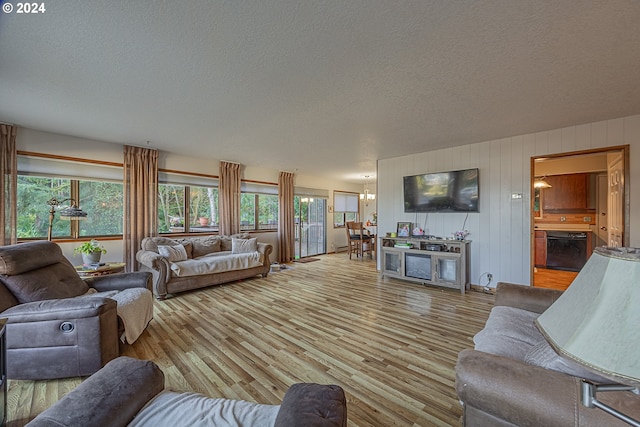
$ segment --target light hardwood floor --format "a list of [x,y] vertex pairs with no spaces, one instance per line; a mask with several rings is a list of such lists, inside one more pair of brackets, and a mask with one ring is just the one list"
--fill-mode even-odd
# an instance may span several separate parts
[[576,277],[578,272],[565,271],[559,270],[548,269],[537,267],[534,272],[534,286],[539,287],[548,288],[565,291]]
[[[167,300],[155,302],[155,318],[137,342],[123,349],[124,355],[154,360],[165,373],[165,385],[175,390],[201,392],[211,396],[278,404],[288,387],[295,382],[339,383],[347,394],[349,426],[458,426],[461,409],[454,388],[454,368],[458,352],[473,345],[471,337],[483,327],[494,300],[493,295],[472,291],[463,296],[456,290],[431,287],[395,280],[380,280],[373,261],[349,260],[345,253],[320,256],[320,262],[293,263],[289,269],[272,273],[265,279],[257,278],[180,294]],[[15,427],[23,425],[80,383],[80,378],[45,381],[9,381],[8,426]]]

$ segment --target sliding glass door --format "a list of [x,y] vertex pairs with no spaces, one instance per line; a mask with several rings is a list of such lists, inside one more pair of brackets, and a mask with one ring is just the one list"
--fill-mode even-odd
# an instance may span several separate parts
[[295,196],[294,201],[295,213],[295,223],[296,227],[295,232],[296,243],[295,252],[295,258],[297,259],[326,253],[326,225],[327,199],[318,197],[300,196]]

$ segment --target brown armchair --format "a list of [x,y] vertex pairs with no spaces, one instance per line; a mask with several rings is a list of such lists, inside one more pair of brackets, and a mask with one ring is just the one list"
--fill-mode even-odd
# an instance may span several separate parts
[[91,375],[119,354],[119,338],[124,327],[122,320],[118,318],[116,300],[102,296],[88,294],[92,288],[99,292],[110,291],[120,291],[131,288],[145,288],[134,293],[145,295],[148,291],[151,304],[153,300],[149,290],[151,277],[149,273],[139,272],[97,277],[92,280],[91,285],[81,279],[72,264],[64,256],[59,246],[49,241],[38,241],[0,247],[0,317],[6,318],[7,376],[13,379],[48,379]]

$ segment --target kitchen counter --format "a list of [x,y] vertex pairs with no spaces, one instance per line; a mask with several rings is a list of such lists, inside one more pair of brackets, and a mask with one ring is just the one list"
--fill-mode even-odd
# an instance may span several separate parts
[[589,232],[593,231],[590,225],[585,223],[586,224],[535,224],[534,227],[535,230],[548,231],[570,231]]

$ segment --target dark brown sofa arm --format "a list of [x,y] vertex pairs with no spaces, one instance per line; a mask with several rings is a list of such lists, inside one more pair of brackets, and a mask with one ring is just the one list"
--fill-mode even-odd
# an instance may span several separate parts
[[280,407],[274,426],[279,427],[345,427],[347,423],[347,416],[346,399],[343,389],[336,385],[323,385],[311,383],[299,383],[293,385],[287,390]]
[[115,315],[116,301],[108,298],[96,297],[79,297],[73,298],[39,301],[22,304],[9,308],[2,313],[2,316],[8,318],[8,324],[21,323],[33,323],[54,320],[62,320],[67,321],[98,316],[111,310],[114,314],[114,326],[116,320]]
[[26,426],[32,427],[89,426],[126,426],[147,402],[164,389],[164,375],[155,363],[123,356],[115,359],[110,362],[51,407],[39,415]]
[[557,290],[520,285],[503,282],[499,282],[496,287],[495,306],[509,306],[522,309],[533,312],[542,313],[554,302],[562,295],[562,291]]
[[[623,426],[627,424],[618,421],[603,411],[584,407],[580,402],[580,379],[572,376],[528,364],[515,360],[470,349],[460,352],[455,370],[456,374],[455,386],[458,397],[465,405],[509,423],[523,427],[530,426]],[[636,396],[629,392],[611,392],[597,397],[633,416],[640,416],[640,396]],[[474,426],[473,420],[466,420],[465,426]]]
[[144,288],[152,290],[151,283],[152,274],[148,272],[139,271],[141,272],[134,272],[93,277],[86,279],[87,284],[100,292],[107,291],[116,290],[120,291],[131,288]]

